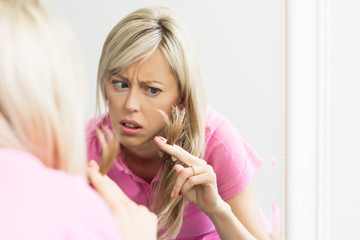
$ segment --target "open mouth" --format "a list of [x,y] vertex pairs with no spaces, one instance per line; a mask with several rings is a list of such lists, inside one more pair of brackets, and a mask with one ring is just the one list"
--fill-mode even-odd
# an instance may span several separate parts
[[128,128],[135,129],[141,128],[140,127],[133,124],[127,123],[121,123],[122,125]]

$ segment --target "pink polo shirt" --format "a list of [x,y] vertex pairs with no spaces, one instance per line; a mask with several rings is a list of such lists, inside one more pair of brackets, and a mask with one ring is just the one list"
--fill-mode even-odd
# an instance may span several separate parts
[[71,175],[59,170],[51,169],[47,167],[36,157],[29,153],[20,150],[0,148],[0,239],[22,240],[26,239],[47,240],[81,239],[92,240],[109,240],[122,239],[109,209],[105,202],[94,190],[90,188],[85,179],[79,176]]
[[[263,161],[240,136],[232,125],[222,116],[212,108],[208,107],[206,113],[206,146],[204,159],[208,164],[212,166],[217,176],[217,183],[220,196],[225,200],[235,196],[245,188],[258,168]],[[121,188],[130,198],[139,204],[148,206],[149,197],[154,184],[159,178],[159,172],[150,184],[139,177],[133,174],[120,154],[119,154],[108,174]],[[209,218],[193,204],[189,203],[185,209],[182,228],[176,239],[191,240],[199,240],[220,239],[213,224]],[[101,147],[94,129],[93,118],[88,122],[87,129],[87,142],[88,158],[93,159],[99,162],[101,155]],[[100,126],[104,125],[111,129],[111,124],[105,114],[101,118],[96,121],[95,126]]]

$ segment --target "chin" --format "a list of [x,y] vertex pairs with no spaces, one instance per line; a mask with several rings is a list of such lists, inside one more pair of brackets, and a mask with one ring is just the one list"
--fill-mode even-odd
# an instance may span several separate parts
[[150,144],[152,144],[152,139],[154,138],[145,139],[141,138],[143,139],[136,138],[132,136],[131,137],[127,136],[122,136],[120,137],[121,139],[120,143],[123,147],[130,148],[137,148],[142,146],[146,146]]

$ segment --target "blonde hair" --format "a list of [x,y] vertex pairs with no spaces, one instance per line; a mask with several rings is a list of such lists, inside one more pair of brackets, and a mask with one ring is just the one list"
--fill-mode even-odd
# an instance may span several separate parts
[[[182,107],[186,110],[186,114],[182,116],[184,125],[187,126],[185,135],[177,143],[186,150],[192,154],[199,157],[203,156],[205,136],[205,123],[204,119],[206,103],[205,90],[192,44],[187,33],[180,22],[168,8],[160,7],[155,8],[145,8],[139,9],[129,14],[116,25],[108,35],[103,47],[98,69],[97,92],[97,114],[101,113],[100,106],[100,93],[106,105],[104,91],[104,86],[105,82],[110,76],[122,72],[126,67],[140,59],[146,60],[156,49],[160,49],[166,57],[179,84],[179,93],[182,98]],[[179,233],[181,226],[185,201],[183,197],[173,200],[169,198],[174,183],[177,177],[168,161],[163,161],[162,170],[162,175],[152,194],[151,201],[152,208],[159,217],[158,232],[165,231],[161,238],[170,238],[175,236]],[[182,129],[176,129],[172,132],[180,131]]]
[[0,87],[1,91],[0,98],[0,148],[14,148],[30,152],[43,161],[46,166],[85,176],[86,157],[84,125],[83,102],[84,71],[77,42],[70,30],[51,14],[42,7],[37,1],[5,0],[0,0]]

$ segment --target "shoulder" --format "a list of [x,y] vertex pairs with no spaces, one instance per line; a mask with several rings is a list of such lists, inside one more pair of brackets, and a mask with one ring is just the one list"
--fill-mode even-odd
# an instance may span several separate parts
[[226,118],[213,108],[208,107],[206,111],[205,137],[205,142],[207,148],[216,143],[222,145],[226,148],[230,148],[234,144],[240,144],[245,142],[236,129]]
[[82,179],[73,179],[71,188],[69,191],[69,195],[73,197],[70,204],[69,202],[69,210],[71,210],[71,216],[69,220],[72,232],[72,235],[79,239],[121,239],[120,234],[110,209],[107,204],[99,194],[86,183],[86,181],[82,181]]
[[[52,191],[57,191],[60,189],[59,193],[53,195],[58,195],[58,199],[62,199],[63,211],[66,212],[65,218],[67,231],[70,236],[74,239],[108,239],[110,240],[121,239],[120,234],[109,207],[103,198],[90,186],[85,178],[81,176],[70,174],[60,171],[55,170],[55,176],[57,184],[52,188]],[[52,207],[57,207],[56,205],[52,205]],[[52,203],[56,202],[55,199]]]
[[[0,233],[0,238],[9,234],[15,239],[35,238],[40,239],[60,239],[60,236],[69,237],[76,239],[118,239],[119,234],[109,209],[104,201],[88,184],[85,177],[77,175],[69,174],[63,171],[50,168],[45,166],[40,159],[30,153],[24,151],[13,149],[0,149],[0,189],[4,196],[0,201],[0,213],[0,225],[6,225],[8,231]],[[21,225],[22,231],[15,231]],[[18,213],[22,213],[20,218],[15,215]]]
[[206,137],[205,158],[211,158],[207,161],[218,161],[216,157],[220,154],[223,156],[227,156],[226,161],[234,161],[236,165],[243,165],[249,162],[258,167],[262,163],[262,159],[238,132],[236,128],[223,116],[213,108],[208,107],[206,114]]
[[208,142],[212,135],[219,126],[220,125],[225,121],[225,119],[220,113],[210,106],[207,106],[205,114],[205,142]]
[[206,142],[204,159],[212,166],[217,176],[218,186],[220,195],[225,199],[233,196],[241,191],[249,182],[252,177],[263,161],[262,159],[240,135],[236,129],[228,120],[215,110],[211,108],[208,108],[206,114]]

